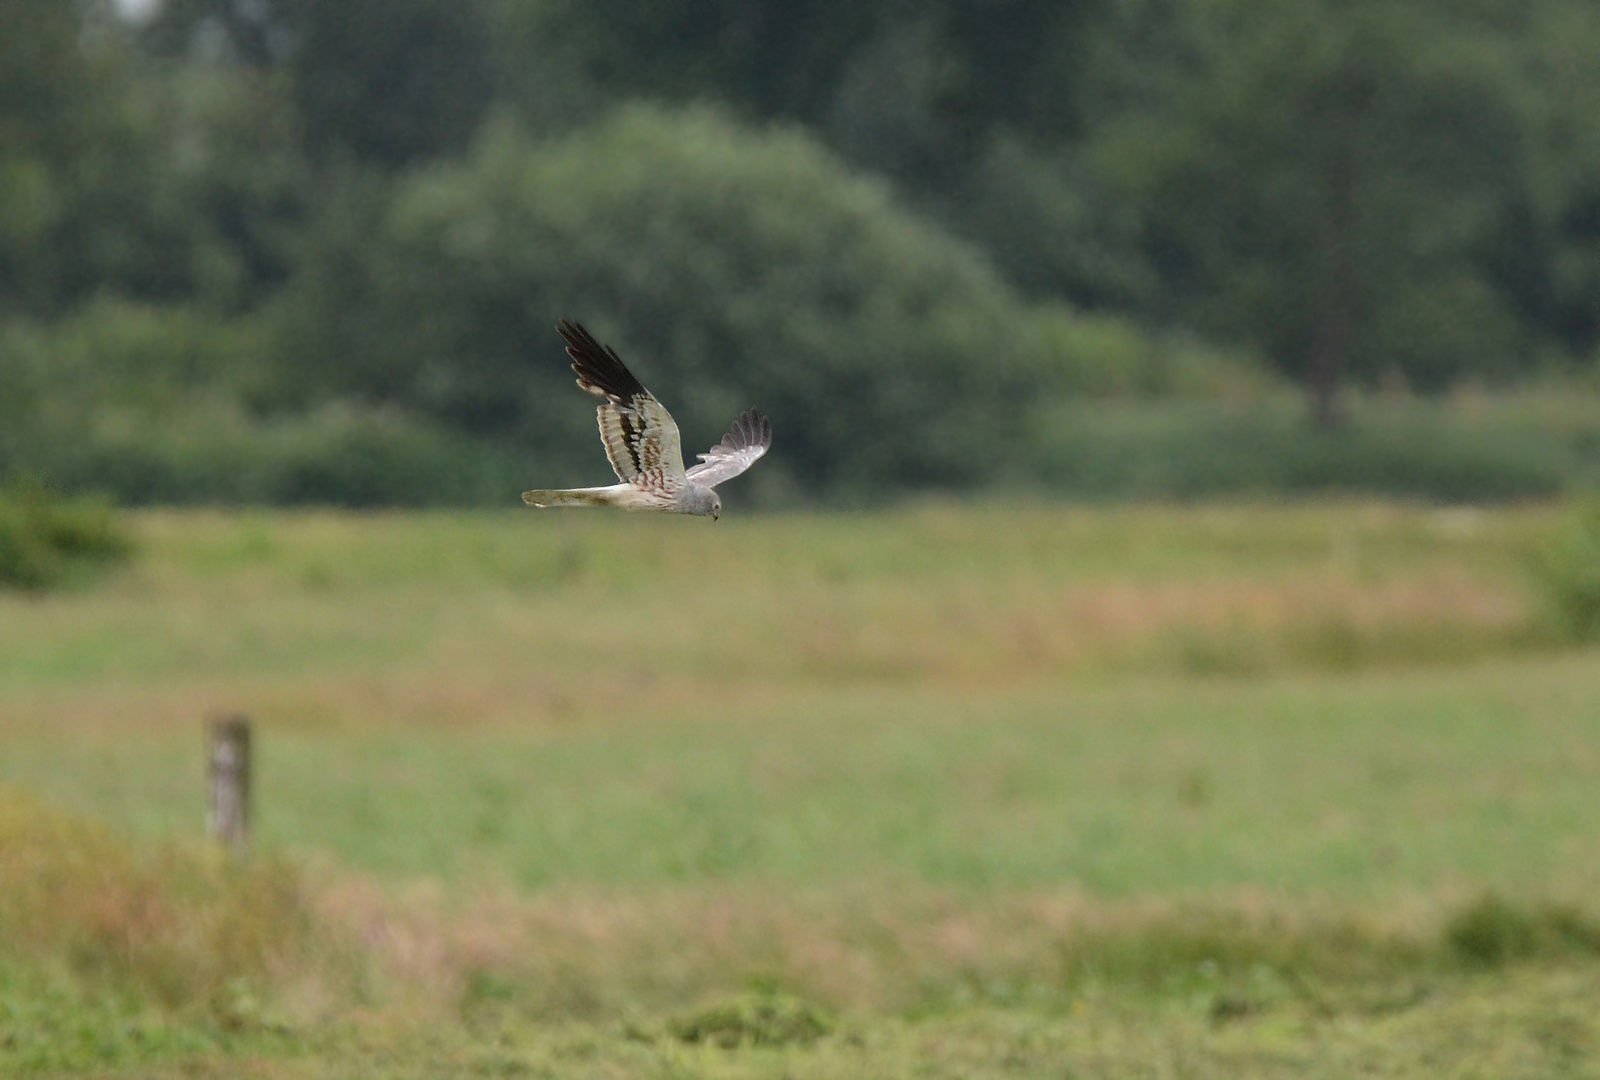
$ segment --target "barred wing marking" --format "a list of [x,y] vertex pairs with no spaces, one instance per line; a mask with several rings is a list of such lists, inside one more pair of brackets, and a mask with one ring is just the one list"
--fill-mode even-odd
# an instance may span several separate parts
[[770,419],[758,410],[753,408],[744,412],[735,420],[729,433],[706,453],[697,455],[702,461],[688,470],[687,479],[707,487],[713,487],[744,472],[767,451],[771,444],[772,432]]
[[558,328],[567,345],[580,388],[607,400],[597,409],[598,426],[606,453],[619,479],[666,493],[677,489],[684,477],[680,436],[675,422],[661,403],[629,371],[612,348],[602,345],[578,323],[563,320]]

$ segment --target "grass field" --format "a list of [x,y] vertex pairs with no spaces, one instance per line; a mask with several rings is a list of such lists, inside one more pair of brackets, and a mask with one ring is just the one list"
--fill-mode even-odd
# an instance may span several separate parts
[[[1475,510],[1351,502],[1320,505],[1100,509],[932,504],[866,515],[731,515],[720,523],[574,515],[145,512],[134,520],[142,552],[128,568],[60,594],[0,594],[0,921],[0,1071],[108,1075],[431,1076],[1600,1075],[1600,681],[1600,651],[1562,644],[1530,575],[1531,555],[1558,524],[1553,507]],[[202,721],[221,709],[252,715],[260,743],[257,859],[233,869],[203,848]]]

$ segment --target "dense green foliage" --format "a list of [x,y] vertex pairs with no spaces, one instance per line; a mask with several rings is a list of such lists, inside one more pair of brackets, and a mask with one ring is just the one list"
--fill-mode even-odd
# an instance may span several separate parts
[[[585,320],[635,362],[678,413],[692,445],[717,439],[732,410],[756,402],[778,417],[781,449],[763,469],[766,498],[967,485],[995,479],[1082,491],[1052,457],[1065,400],[1304,384],[1324,428],[1350,418],[1348,384],[1442,392],[1463,383],[1582,379],[1596,364],[1600,297],[1600,32],[1588,2],[1276,4],[1260,0],[1153,0],[734,3],[531,0],[167,0],[132,24],[107,0],[24,0],[0,13],[0,474],[28,467],[137,500],[479,501],[594,461],[585,408],[568,390],[553,322]],[[1527,482],[1433,483],[1434,465],[1336,466],[1291,470],[1281,486],[1348,484],[1445,496],[1539,492],[1580,479],[1592,457]],[[1358,415],[1351,433],[1296,442],[1289,457],[1373,462]],[[1276,482],[1254,475],[1170,487],[1184,493]],[[1498,463],[1445,467],[1532,476],[1520,450]],[[1425,425],[1412,441],[1423,459],[1439,459]]]
[[399,187],[385,217],[356,245],[318,254],[284,309],[290,353],[303,360],[293,384],[313,400],[332,393],[397,402],[457,428],[505,436],[553,461],[568,453],[594,464],[591,416],[565,389],[571,382],[549,329],[549,311],[623,312],[615,328],[596,322],[650,384],[672,389],[667,398],[690,443],[716,441],[729,417],[753,402],[786,419],[783,464],[813,483],[828,486],[957,484],[985,474],[1020,445],[1013,417],[1031,388],[1056,377],[1030,316],[978,253],[897,209],[882,186],[855,176],[800,132],[746,132],[715,113],[638,109],[552,144],[531,144],[509,128],[492,129],[467,162],[422,171]]
[[1587,4],[1492,6],[1417,3],[1275,3],[1258,0],[1219,0],[1180,7],[1176,28],[1162,4],[1116,4],[1124,31],[1113,39],[1146,46],[1107,65],[1118,98],[1097,119],[1090,151],[1145,213],[1140,227],[1166,302],[1193,325],[1251,344],[1319,391],[1319,407],[1332,416],[1335,392],[1348,368],[1369,380],[1386,372],[1435,388],[1468,375],[1504,378],[1537,365],[1542,350],[1592,349],[1599,247],[1586,219],[1599,195],[1600,143],[1574,113],[1600,105],[1600,80],[1582,56],[1598,44]]

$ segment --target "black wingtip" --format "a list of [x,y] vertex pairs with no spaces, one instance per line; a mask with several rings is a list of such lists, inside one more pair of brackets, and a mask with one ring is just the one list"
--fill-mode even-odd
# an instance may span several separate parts
[[564,319],[556,327],[566,343],[566,350],[575,362],[589,356],[598,356],[603,358],[608,350],[603,346],[578,322]]
[[579,323],[574,320],[562,319],[556,327],[566,343],[566,351],[573,362],[572,368],[579,378],[579,385],[585,389],[598,392],[621,401],[626,401],[648,392],[609,346],[603,345]]

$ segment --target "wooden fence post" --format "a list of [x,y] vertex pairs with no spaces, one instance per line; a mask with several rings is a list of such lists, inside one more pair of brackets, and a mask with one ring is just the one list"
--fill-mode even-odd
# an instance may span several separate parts
[[250,726],[248,718],[242,715],[213,716],[209,724],[208,766],[210,799],[208,825],[211,836],[228,847],[237,856],[244,856],[248,845],[251,779]]

